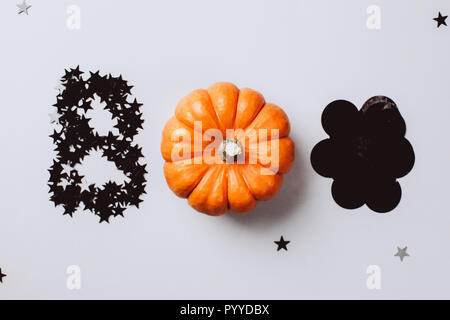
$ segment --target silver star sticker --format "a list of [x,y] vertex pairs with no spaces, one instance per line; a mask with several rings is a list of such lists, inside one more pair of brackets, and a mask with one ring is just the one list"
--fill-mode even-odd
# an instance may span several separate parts
[[26,0],[23,0],[22,4],[18,4],[16,5],[19,9],[19,10],[18,14],[25,13],[27,16],[28,14],[28,9],[31,8],[31,5],[28,5],[26,2]]
[[58,121],[60,116],[61,115],[57,113],[57,112],[53,112],[55,113],[49,114],[50,119],[50,123],[59,123],[59,121]]
[[397,247],[398,252],[393,256],[398,256],[402,262],[405,256],[406,257],[410,255],[405,251],[407,251],[407,247],[406,247],[402,249],[399,247]]

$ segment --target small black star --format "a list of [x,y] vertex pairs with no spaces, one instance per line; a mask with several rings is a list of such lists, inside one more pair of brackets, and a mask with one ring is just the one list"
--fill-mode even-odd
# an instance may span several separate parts
[[446,21],[446,20],[448,16],[442,16],[440,12],[438,13],[438,17],[433,19],[434,20],[437,22],[437,28],[438,28],[442,25],[443,25],[447,26]]
[[90,101],[83,101],[80,107],[81,108],[83,109],[85,113],[89,110],[94,108],[91,106],[91,102],[93,101],[88,100]]
[[287,244],[291,243],[289,242],[291,241],[285,241],[283,237],[282,235],[279,241],[274,241],[278,246],[277,251],[281,250],[282,249],[287,250],[285,251],[289,250],[287,248]]
[[3,283],[3,278],[6,277],[6,276],[7,275],[2,273],[2,269],[0,267],[0,283]]
[[70,67],[71,72],[74,77],[79,78],[81,74],[84,74],[82,73],[84,72],[80,71],[79,66],[79,64],[75,69],[71,68]]

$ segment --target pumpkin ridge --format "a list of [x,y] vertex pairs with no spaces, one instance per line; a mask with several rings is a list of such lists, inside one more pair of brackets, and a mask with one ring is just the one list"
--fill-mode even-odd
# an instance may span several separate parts
[[180,122],[185,125],[191,129],[195,131],[194,127],[189,123],[184,121],[183,120],[178,118],[176,114],[175,113],[175,118]]
[[204,132],[199,132],[198,130],[194,130],[196,129],[190,124],[186,122],[185,122],[177,117],[175,115],[175,117],[177,120],[191,129],[195,132],[195,131],[202,134],[203,135],[207,135],[205,136],[211,137],[208,133]]
[[195,183],[194,183],[192,188],[188,193],[185,198],[188,198],[189,196],[202,180],[206,174],[211,168],[209,167],[201,174],[200,174],[198,178]]
[[212,104],[214,110],[218,119],[222,133],[225,137],[227,128],[232,130],[237,110],[237,103],[239,99],[239,94],[240,90],[237,86],[230,82],[217,82],[209,87],[207,91],[209,94]]
[[[267,143],[278,140],[279,142],[279,150],[281,150],[285,149],[285,147],[281,148],[280,144],[286,141],[290,142],[292,144],[293,148],[292,157],[292,161],[287,170],[278,171],[278,172],[273,171],[274,173],[283,175],[284,174],[288,173],[291,169],[294,161],[295,161],[295,145],[293,141],[289,136],[284,136],[286,137],[278,138],[273,138],[260,141],[259,141],[253,145],[257,146],[252,148],[248,145],[245,146],[245,150],[246,156],[248,153],[249,155],[252,150],[256,149],[257,159],[257,164],[265,168],[267,168],[273,163],[268,164],[264,164],[260,162],[259,149],[259,145],[262,143]],[[280,153],[279,156],[278,160],[278,164],[280,167],[284,157],[281,157],[282,153]]]
[[[185,165],[181,162],[187,162],[185,161],[174,162],[166,162],[164,165],[164,175],[166,179],[171,190],[179,197],[186,198],[186,195],[190,194],[195,187],[196,187],[203,177],[208,170],[210,166],[202,166],[195,168],[190,164]],[[176,179],[176,175],[180,174],[181,171],[187,174],[187,179],[192,176],[197,172],[198,174],[196,178],[190,183],[186,183],[186,177],[182,180]]]
[[[205,148],[202,137],[202,149],[200,154],[194,152],[193,147],[192,135],[191,134],[195,132],[192,128],[185,123],[180,120],[175,116],[169,119],[169,120],[164,127],[162,134],[162,140],[160,148],[163,155],[164,160],[168,162],[175,162],[187,160],[196,158],[202,155]],[[189,155],[186,156],[174,161],[172,159],[173,147],[176,145],[189,146],[190,150]],[[191,139],[190,143],[186,142],[176,141],[171,140],[168,136],[172,136],[175,131],[181,129],[186,129],[189,133]],[[168,126],[172,121],[176,121],[181,124],[186,128],[178,128],[172,125],[172,127]],[[165,154],[170,150],[163,147],[165,147],[164,142],[169,142],[171,145],[170,152],[171,156]],[[179,137],[184,137],[180,135]]]
[[257,199],[249,186],[249,185],[246,178],[244,174],[242,174],[241,170],[244,170],[243,166],[247,166],[247,164],[243,165],[237,165],[240,166],[239,170],[238,171],[242,178],[245,183],[246,186],[252,196],[256,201]]
[[[285,119],[287,124],[287,132],[278,137],[278,139],[282,138],[289,137],[291,128],[289,119],[285,111],[279,106],[273,103],[265,103],[264,105],[259,111],[249,124],[244,130],[246,132],[248,128],[252,125],[257,118],[258,116],[264,109],[265,108],[269,106],[279,110]],[[271,136],[269,139],[261,140],[261,142],[269,140],[272,140]],[[261,129],[268,129],[267,127],[265,128],[258,128]],[[258,136],[258,143],[259,141],[259,133]],[[280,130],[281,128],[277,129]]]
[[[236,113],[234,125],[234,129],[241,129],[245,130],[253,121],[257,116],[266,103],[265,99],[263,95],[257,91],[249,88],[241,88],[239,91],[239,98],[236,105]],[[261,104],[256,104],[256,106],[260,106],[259,107],[255,113],[251,115],[251,118],[247,119],[244,125],[237,125],[236,120],[237,120],[239,103],[241,100],[241,96],[245,97],[245,95],[250,95],[250,94],[258,96],[262,99]],[[249,109],[249,100],[245,102],[246,106],[243,110],[248,111]],[[252,96],[254,97],[249,97],[247,96],[246,98],[254,101],[259,98]],[[242,92],[244,92],[244,95],[242,95]]]
[[223,176],[224,176],[223,178],[225,183],[224,192],[224,196],[226,199],[227,212],[229,209],[228,191],[228,167],[226,164],[222,170],[224,171]]
[[213,166],[209,165],[209,166],[199,177],[194,186],[189,192],[186,196],[186,200],[197,187],[203,179],[205,176],[209,171],[214,169]]
[[212,108],[212,115],[210,110],[208,112],[213,118],[216,124],[217,128],[220,128],[222,125],[219,117],[214,107],[214,103],[213,105],[211,97],[207,89],[202,89],[205,90],[208,96],[209,101]]
[[[264,104],[255,115],[245,128],[244,129],[243,127],[244,131],[248,131],[246,130],[251,126],[258,116],[266,106],[267,104],[268,103],[264,103]],[[258,137],[259,139],[259,134]]]
[[[223,134],[224,134],[225,128],[224,128],[222,123],[221,122],[216,110],[215,110],[214,106],[211,101],[211,106],[212,104],[213,108],[215,119],[217,119],[217,129],[219,129],[222,133]],[[208,92],[208,96],[210,100],[211,100],[211,98]]]
[[232,122],[232,128],[226,128],[229,129],[235,129],[236,120],[237,114],[237,107],[240,96],[241,90],[239,89],[237,98],[235,106],[235,111],[234,116]]
[[[212,119],[214,123],[216,128],[219,127],[220,122],[216,113],[210,96],[207,90],[205,89],[199,89],[191,92],[183,98],[180,102],[184,99],[188,99],[188,97],[199,91],[203,91],[206,95],[208,99],[210,108],[205,108],[207,113]],[[195,131],[195,129],[193,125],[180,119],[177,115],[177,112],[175,112],[175,116],[177,120],[184,124]],[[180,103],[178,103],[176,108],[177,110],[177,108]],[[202,127],[202,134],[203,132],[203,125]],[[194,121],[199,121],[195,119],[194,119]],[[213,109],[211,110],[208,109]]]
[[[244,214],[249,212],[255,208],[257,204],[257,201],[254,196],[250,191],[245,180],[244,179],[237,165],[228,165],[228,175],[227,179],[228,187],[228,209],[237,214]],[[234,181],[231,182],[236,184],[230,185],[230,176]]]
[[[285,136],[281,137],[275,138],[270,137],[268,140],[267,138],[262,140],[261,139],[260,141],[258,136],[258,141],[254,144],[258,144],[257,145],[261,143],[268,142],[268,141],[281,140],[287,138],[289,138],[289,136]],[[246,151],[250,150],[249,149],[249,145],[246,145],[245,148]]]
[[[189,123],[185,122],[184,121],[180,119],[175,115],[174,117],[181,123],[188,127],[190,129],[192,129],[194,133],[196,132],[201,134],[202,136],[202,155],[206,146],[204,145],[203,144],[204,140],[203,142],[204,137],[212,137],[211,135],[206,132],[201,132],[192,127]],[[191,156],[191,157],[185,159],[191,159],[196,158],[196,156],[192,157],[192,153]],[[167,161],[173,162],[174,161],[164,159]],[[194,138],[192,137],[191,137],[192,139]]]
[[228,165],[227,164],[225,168],[226,172],[225,178],[226,180],[226,184],[227,184],[225,189],[227,196],[227,211],[230,210],[230,206],[228,194],[228,190],[229,186],[228,181],[229,170],[230,170]]
[[[218,216],[226,213],[228,204],[227,193],[227,189],[225,183],[228,181],[223,181],[225,178],[225,168],[218,165],[213,165],[199,183],[191,193],[188,198],[190,205],[195,209],[210,216]],[[217,200],[223,204],[216,207]],[[221,187],[223,193],[218,193]],[[220,198],[216,199],[218,195]]]
[[268,103],[264,103],[264,104],[255,114],[244,128],[241,128],[245,131],[254,121],[266,105]]

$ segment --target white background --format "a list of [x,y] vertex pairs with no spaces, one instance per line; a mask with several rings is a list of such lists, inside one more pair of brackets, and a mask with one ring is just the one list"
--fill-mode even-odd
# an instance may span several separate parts
[[[450,14],[449,1],[386,1],[217,0],[161,1],[48,1],[30,0],[29,16],[17,14],[16,1],[0,1],[1,44],[0,85],[2,95],[0,121],[0,267],[7,275],[0,287],[0,298],[52,298],[69,299],[92,298],[234,298],[273,299],[332,298],[450,298],[449,210],[449,116],[450,27],[436,28],[436,13]],[[161,132],[180,98],[197,88],[205,88],[218,81],[228,81],[260,91],[267,100],[282,106],[290,117],[297,159],[279,194],[247,216],[227,215],[215,218],[197,213],[168,189],[164,178],[160,144]],[[132,93],[143,104],[145,126],[136,140],[142,147],[149,170],[147,191],[140,209],[131,208],[125,211],[125,218],[112,219],[110,224],[98,224],[98,217],[90,213],[79,213],[72,220],[49,201],[47,182],[53,155],[49,114],[56,99],[55,87],[65,68],[79,65],[82,69],[122,75],[134,86]],[[313,172],[309,159],[313,146],[326,136],[319,122],[323,108],[334,99],[347,99],[359,106],[373,95],[387,95],[396,102],[407,124],[407,136],[416,152],[416,162],[412,172],[400,180],[403,196],[398,208],[387,214],[375,214],[365,207],[351,211],[340,208],[331,198],[331,181]],[[73,264],[80,265],[82,272],[82,290],[69,291],[66,286],[66,267]],[[382,269],[382,290],[368,290],[366,268],[374,263]],[[66,26],[66,7],[75,3],[81,8],[81,29],[71,31]],[[382,30],[368,30],[366,8],[372,4],[381,6]],[[282,235],[291,242],[287,251],[277,252],[274,242]],[[409,256],[402,263],[395,255],[397,246],[408,246]]]

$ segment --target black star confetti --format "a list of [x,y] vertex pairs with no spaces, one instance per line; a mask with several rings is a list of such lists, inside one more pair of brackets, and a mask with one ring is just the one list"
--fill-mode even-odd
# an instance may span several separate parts
[[283,237],[282,235],[279,241],[274,241],[274,243],[278,245],[277,251],[281,251],[279,250],[283,249],[287,251],[287,245],[291,242],[289,241],[285,241]]
[[407,247],[405,247],[402,249],[399,247],[397,247],[397,251],[399,251],[393,256],[398,256],[402,262],[405,257],[409,256],[409,254],[405,251],[407,251]]
[[0,283],[3,283],[3,278],[6,277],[6,276],[7,275],[2,273],[2,269],[0,267]]
[[439,12],[437,17],[432,20],[435,20],[437,23],[437,28],[438,28],[442,25],[443,25],[447,26],[446,21],[446,20],[448,16],[443,16],[442,17],[441,12]]
[[338,100],[331,103],[324,110],[322,116],[322,126],[330,137],[318,143],[314,148],[311,154],[311,163],[316,172],[325,177],[333,178],[332,195],[337,204],[344,208],[353,209],[360,207],[365,204],[374,211],[382,213],[390,211],[396,207],[401,197],[401,188],[396,179],[404,176],[412,169],[415,159],[414,151],[408,140],[404,138],[406,130],[406,125],[395,103],[389,98],[382,96],[377,96],[367,100],[359,112],[352,103],[344,100]]
[[[131,86],[121,77],[101,76],[98,71],[94,73],[90,72],[90,76],[84,81],[79,66],[74,69],[66,70],[61,82],[64,89],[57,96],[57,102],[53,105],[57,108],[58,122],[62,127],[59,131],[55,130],[50,136],[56,145],[57,156],[49,170],[50,174],[49,184],[51,196],[50,200],[57,206],[61,205],[64,209],[64,215],[72,216],[82,203],[84,210],[89,210],[100,217],[100,222],[109,222],[110,217],[122,216],[127,206],[132,205],[138,207],[141,201],[140,196],[145,193],[146,179],[146,165],[139,164],[139,159],[143,157],[141,147],[132,144],[134,137],[142,127],[144,121],[140,110],[141,104],[135,100],[129,100]],[[101,186],[88,183],[84,176],[80,176],[74,165],[81,164],[84,158],[91,150],[100,150],[108,161],[112,161],[131,181],[120,184],[110,181]],[[116,127],[119,131],[119,135],[115,135],[110,131],[107,136],[100,136],[89,124],[90,118],[86,118],[86,113],[91,107],[95,94],[107,105],[104,109],[109,111],[112,115],[112,119],[117,119]]]
[[28,9],[32,8],[31,7],[31,5],[28,5],[25,0],[20,4],[17,4],[17,6],[19,9],[18,14],[26,13],[24,14],[28,15]]

